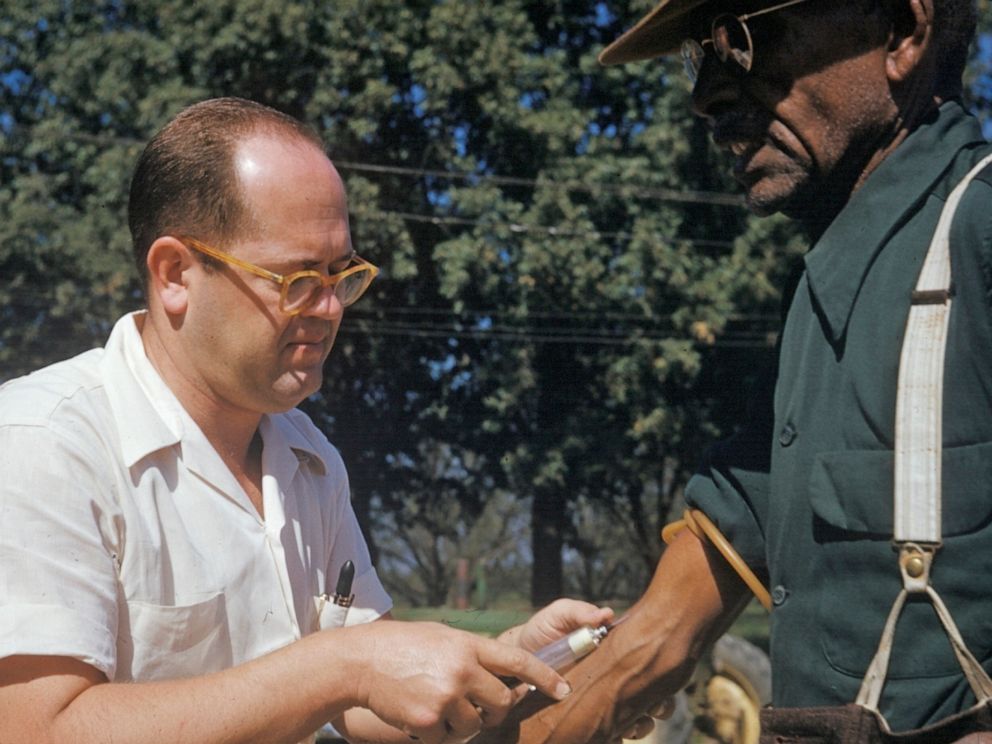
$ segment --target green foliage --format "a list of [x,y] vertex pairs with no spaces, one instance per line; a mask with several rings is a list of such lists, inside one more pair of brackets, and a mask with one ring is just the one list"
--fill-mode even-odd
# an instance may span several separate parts
[[327,385],[305,406],[345,454],[356,502],[389,586],[412,603],[442,603],[450,597],[456,557],[470,557],[521,584],[522,561],[535,561],[533,599],[542,601],[567,589],[590,597],[637,596],[660,551],[656,528],[667,518],[702,447],[740,415],[743,389],[769,354],[783,275],[803,244],[784,220],[755,220],[743,210],[724,161],[688,108],[688,87],[671,59],[603,69],[594,57],[650,3],[413,1],[133,0],[3,2],[0,17],[0,308],[0,379],[102,342],[113,319],[142,302],[138,277],[130,262],[125,210],[129,171],[144,141],[177,110],[206,96],[239,95],[269,104],[314,123],[348,184],[355,248],[384,269],[367,298],[350,310],[327,370]]

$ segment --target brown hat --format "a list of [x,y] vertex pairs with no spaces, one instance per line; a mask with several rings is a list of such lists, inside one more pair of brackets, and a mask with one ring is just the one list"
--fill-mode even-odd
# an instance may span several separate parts
[[603,65],[611,65],[643,60],[672,53],[678,50],[683,40],[690,35],[688,25],[690,12],[708,0],[660,0],[657,6],[646,15],[632,28],[627,31],[602,51],[598,58]]

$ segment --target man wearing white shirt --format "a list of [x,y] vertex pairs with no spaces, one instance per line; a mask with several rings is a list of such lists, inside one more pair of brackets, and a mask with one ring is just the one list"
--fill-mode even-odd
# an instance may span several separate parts
[[[606,622],[611,613],[578,602],[553,605],[499,643],[433,624],[389,622],[390,601],[376,576],[349,501],[346,473],[336,450],[295,406],[318,388],[344,309],[364,292],[377,270],[352,250],[344,186],[314,133],[288,116],[241,99],[218,99],[189,107],[154,137],[139,159],[131,187],[129,219],[138,264],[144,274],[149,309],[119,319],[106,345],[0,387],[0,689],[0,741],[222,742],[298,741],[330,719],[355,740],[457,742],[501,720],[525,688],[508,689],[498,676],[514,676],[560,699],[569,686],[527,652],[579,625]],[[349,628],[320,631],[319,596],[331,591],[340,566],[349,559],[357,566]]]

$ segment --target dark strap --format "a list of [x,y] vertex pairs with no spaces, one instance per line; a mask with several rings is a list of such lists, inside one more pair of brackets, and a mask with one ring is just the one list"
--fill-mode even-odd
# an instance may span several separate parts
[[761,729],[760,744],[992,744],[992,703],[986,702],[926,727],[899,733],[890,732],[881,716],[857,704],[835,707],[795,708],[767,708],[761,711]]

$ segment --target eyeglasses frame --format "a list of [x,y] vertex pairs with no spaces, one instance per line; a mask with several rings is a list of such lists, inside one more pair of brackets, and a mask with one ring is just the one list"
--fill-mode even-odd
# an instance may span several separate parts
[[[806,2],[808,0],[788,0],[773,6],[737,16],[731,13],[722,13],[716,16],[711,23],[710,36],[699,42],[692,38],[685,39],[682,44],[681,53],[684,69],[692,84],[696,83],[705,53],[704,45],[709,44],[713,46],[721,62],[725,63],[731,55],[727,54],[721,55],[714,40],[716,26],[718,21],[727,16],[733,17],[739,22],[747,41],[747,52],[742,55],[732,55],[733,61],[737,64],[746,72],[750,72],[753,62],[754,46],[750,31],[746,23],[747,20]],[[700,59],[699,66],[694,65],[693,59]]]
[[347,277],[360,272],[369,272],[370,274],[365,286],[355,298],[346,304],[342,302],[343,307],[350,306],[362,296],[379,272],[379,268],[356,254],[351,255],[350,260],[360,262],[334,274],[326,275],[314,270],[303,270],[284,275],[268,270],[219,250],[189,236],[181,236],[180,241],[191,248],[224,263],[241,268],[255,275],[272,281],[280,285],[280,310],[291,317],[297,315],[313,305],[313,301],[306,302],[294,310],[287,310],[285,306],[289,285],[300,277],[314,277],[321,283],[321,292],[329,286],[334,286]]

